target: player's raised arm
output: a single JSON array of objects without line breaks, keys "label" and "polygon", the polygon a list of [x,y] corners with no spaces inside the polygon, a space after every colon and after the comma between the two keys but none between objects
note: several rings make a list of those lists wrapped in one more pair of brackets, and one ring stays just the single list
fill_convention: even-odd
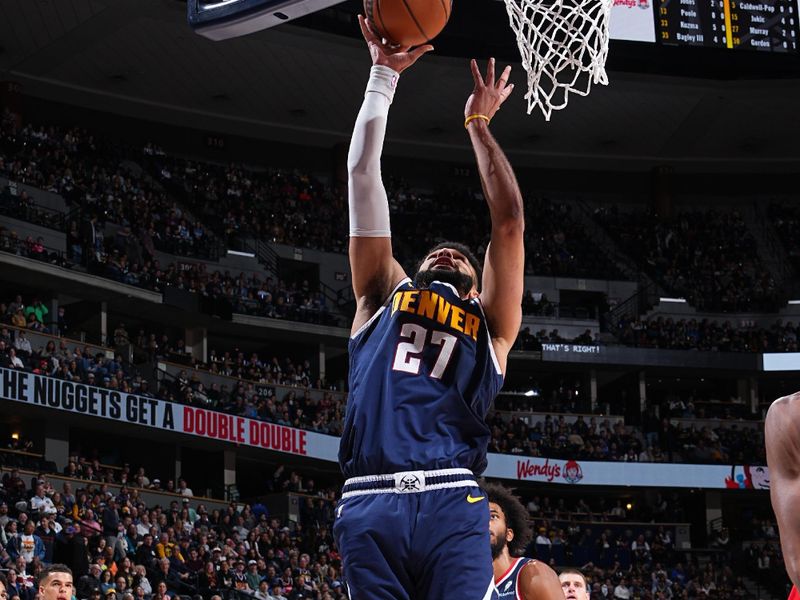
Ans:
[{"label": "player's raised arm", "polygon": [[354,291],[357,302],[357,311],[352,328],[354,332],[375,313],[396,284],[406,275],[392,253],[388,200],[381,176],[380,161],[389,110],[400,73],[411,65],[433,46],[421,46],[414,49],[390,47],[375,35],[363,16],[359,16],[359,22],[373,61],[373,65],[364,100],[355,124],[348,155],[348,186],[350,233],[349,253]]},{"label": "player's raised arm", "polygon": [[521,305],[524,283],[524,219],[522,198],[513,170],[504,153],[489,130],[489,122],[514,88],[507,82],[511,69],[507,66],[495,82],[494,59],[490,59],[485,80],[475,60],[470,61],[475,86],[465,108],[465,123],[476,157],[482,185],[491,215],[491,242],[486,253],[482,285],[481,300],[488,319],[494,347],[504,373],[508,353],[517,336],[522,316]]},{"label": "player's raised arm", "polygon": [[765,439],[770,481],[770,492],[773,509],[776,514],[786,570],[794,585],[800,588],[800,499],[800,392],[775,401],[769,409],[765,423]]}]

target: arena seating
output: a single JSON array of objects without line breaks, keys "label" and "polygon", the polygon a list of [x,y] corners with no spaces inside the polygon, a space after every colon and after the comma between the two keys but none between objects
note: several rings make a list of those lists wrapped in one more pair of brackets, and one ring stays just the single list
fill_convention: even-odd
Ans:
[{"label": "arena seating", "polygon": [[689,303],[699,310],[732,312],[774,311],[778,306],[779,293],[766,267],[759,258],[755,241],[748,231],[742,216],[737,212],[712,209],[679,212],[673,219],[661,219],[653,212],[637,211],[623,212],[613,208],[596,211],[596,218],[617,241],[626,252],[638,262],[640,268],[660,282],[674,295],[686,298]]}]

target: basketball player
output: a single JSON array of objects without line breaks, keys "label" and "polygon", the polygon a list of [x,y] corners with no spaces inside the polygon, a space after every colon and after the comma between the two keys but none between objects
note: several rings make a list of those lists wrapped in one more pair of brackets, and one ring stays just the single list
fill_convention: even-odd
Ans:
[{"label": "basketball player", "polygon": [[374,63],[363,102],[355,124],[348,157],[350,233],[349,253],[357,307],[349,344],[350,359],[349,396],[339,458],[346,479],[334,529],[352,600],[442,599],[477,600],[495,598],[488,530],[488,504],[474,477],[485,469],[490,432],[484,417],[502,385],[507,356],[520,327],[523,284],[523,204],[513,171],[490,131],[489,122],[511,91],[508,66],[496,81],[492,60],[484,78],[474,60],[471,65],[475,88],[466,103],[466,132],[474,150],[491,220],[491,238],[483,268],[465,245],[446,242],[425,253],[412,281],[393,257],[387,196],[381,180],[380,161],[388,112],[402,72],[433,47],[391,48],[378,38],[362,17],[360,23]]},{"label": "basketball player", "polygon": [[39,582],[39,587],[38,591],[40,596],[43,600],[72,600],[73,596],[74,588],[72,571],[65,564],[52,564],[42,569],[38,576]]},{"label": "basketball player", "polygon": [[561,583],[563,594],[566,600],[590,600],[591,593],[588,588],[585,576],[577,569],[569,568],[561,571],[558,577]]},{"label": "basketball player", "polygon": [[490,516],[489,521],[491,553],[492,553],[495,584],[500,600],[564,600],[560,579],[549,566],[539,561],[521,556],[531,538],[531,532],[527,522],[528,518],[527,510],[508,488],[498,484],[485,483],[481,486],[488,499]]},{"label": "basketball player", "polygon": [[778,399],[770,406],[765,423],[765,440],[769,472],[771,501],[777,520],[782,551],[787,572],[794,586],[789,596],[790,600],[800,600],[798,589],[800,582],[800,496],[800,392]]}]

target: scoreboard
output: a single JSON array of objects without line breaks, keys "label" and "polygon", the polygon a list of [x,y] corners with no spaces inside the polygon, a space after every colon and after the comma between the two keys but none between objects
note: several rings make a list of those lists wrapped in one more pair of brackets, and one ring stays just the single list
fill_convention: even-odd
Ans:
[{"label": "scoreboard", "polygon": [[743,49],[766,52],[797,54],[800,50],[798,39],[800,32],[798,17],[799,0],[613,0],[610,24],[610,35],[612,39],[649,42],[667,46],[690,46],[726,49]]}]

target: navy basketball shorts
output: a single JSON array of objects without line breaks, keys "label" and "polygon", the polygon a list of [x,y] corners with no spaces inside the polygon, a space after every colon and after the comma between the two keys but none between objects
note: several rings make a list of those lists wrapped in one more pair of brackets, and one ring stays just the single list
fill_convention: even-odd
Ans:
[{"label": "navy basketball shorts", "polygon": [[470,471],[463,469],[446,469],[437,471],[417,471],[348,479],[343,489],[343,498],[337,506],[333,531],[343,562],[343,572],[352,600],[496,600],[490,544],[488,502]]}]

